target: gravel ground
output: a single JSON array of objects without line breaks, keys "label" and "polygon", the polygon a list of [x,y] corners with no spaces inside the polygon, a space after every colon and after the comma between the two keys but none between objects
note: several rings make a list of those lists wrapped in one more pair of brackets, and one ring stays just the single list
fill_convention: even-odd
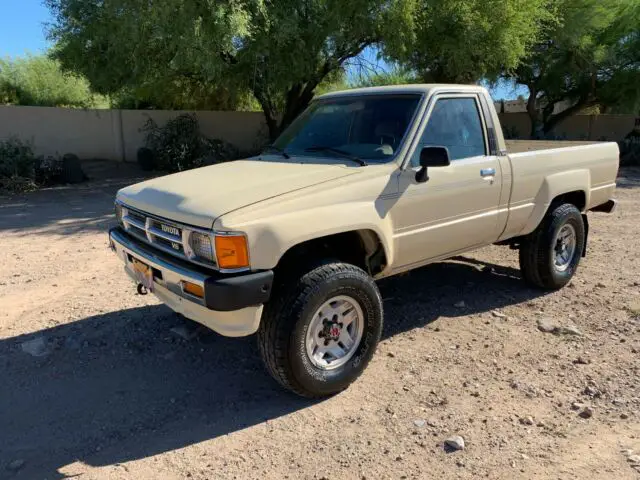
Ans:
[{"label": "gravel ground", "polygon": [[[589,251],[571,285],[550,295],[527,287],[520,281],[516,253],[504,247],[492,247],[380,282],[387,319],[382,343],[364,375],[344,393],[323,401],[305,401],[282,391],[263,369],[253,337],[232,340],[194,327],[149,296],[139,296],[107,246],[105,231],[113,223],[112,202],[116,188],[134,181],[130,173],[73,187],[45,190],[0,201],[0,478],[174,478],[303,479],[460,478],[623,479],[640,477],[640,259],[640,170],[623,170],[618,187],[619,210],[613,215],[592,214]],[[444,443],[452,436],[462,436],[465,449],[456,451]]]}]

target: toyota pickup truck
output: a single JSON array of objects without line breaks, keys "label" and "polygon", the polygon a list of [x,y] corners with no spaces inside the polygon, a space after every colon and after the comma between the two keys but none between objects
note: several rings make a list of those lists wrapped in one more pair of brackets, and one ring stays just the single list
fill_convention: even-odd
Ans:
[{"label": "toyota pickup truck", "polygon": [[343,390],[362,373],[374,353],[382,331],[383,304],[376,280],[495,243],[518,249],[523,281],[541,289],[558,289],[569,283],[586,251],[589,211],[611,212],[620,152],[616,143],[598,143],[560,148],[524,150],[517,144],[509,151],[488,91],[478,86],[442,85],[407,85],[358,89],[321,95],[258,157],[209,166],[149,180],[124,188],[117,193],[115,210],[119,225],[110,231],[110,245],[140,289],[150,291],[173,310],[226,336],[244,336],[257,333],[258,347],[268,370],[283,386],[304,397],[323,397]]}]

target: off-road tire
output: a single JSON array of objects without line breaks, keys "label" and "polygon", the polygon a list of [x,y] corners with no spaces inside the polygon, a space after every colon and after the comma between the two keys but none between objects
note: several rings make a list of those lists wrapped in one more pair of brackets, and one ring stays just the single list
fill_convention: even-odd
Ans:
[{"label": "off-road tire", "polygon": [[[358,378],[372,358],[381,335],[383,324],[383,309],[381,296],[375,282],[365,271],[351,264],[332,262],[313,267],[299,275],[292,275],[274,293],[274,298],[265,307],[257,337],[260,352],[268,371],[281,385],[299,395],[310,398],[325,397],[342,391]],[[347,295],[358,302],[364,314],[364,328],[361,341],[352,357],[342,366],[329,370],[320,369],[312,363],[307,354],[305,344],[306,331],[313,315],[324,302],[337,295]]]},{"label": "off-road tire", "polygon": [[[552,205],[540,224],[533,232],[526,237],[519,249],[519,262],[523,278],[529,284],[536,287],[551,290],[560,289],[568,283],[575,273],[579,264],[585,244],[585,228],[581,213],[573,204],[566,203]],[[554,265],[554,239],[562,227],[569,222],[574,228],[576,236],[576,247],[567,269],[559,272]]]}]

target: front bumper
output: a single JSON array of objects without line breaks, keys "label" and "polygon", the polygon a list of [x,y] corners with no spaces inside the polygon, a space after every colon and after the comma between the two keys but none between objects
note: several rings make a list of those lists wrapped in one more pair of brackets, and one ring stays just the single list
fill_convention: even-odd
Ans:
[{"label": "front bumper", "polygon": [[[153,292],[159,299],[173,310],[223,335],[236,337],[250,335],[258,329],[264,303],[269,299],[273,281],[273,271],[266,271],[236,275],[216,274],[156,250],[131,236],[118,227],[109,230],[109,244],[116,254],[124,263],[125,271],[136,282],[136,278],[132,262],[134,258],[150,266],[153,272]],[[204,298],[200,298],[183,291],[183,281],[198,285],[204,289]]]}]

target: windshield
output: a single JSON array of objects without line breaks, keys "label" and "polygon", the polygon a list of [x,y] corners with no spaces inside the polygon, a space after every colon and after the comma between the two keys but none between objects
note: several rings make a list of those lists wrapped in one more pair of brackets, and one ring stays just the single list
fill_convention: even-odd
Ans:
[{"label": "windshield", "polygon": [[420,100],[420,95],[384,95],[339,97],[316,101],[278,137],[273,146],[289,155],[338,157],[347,155],[366,160],[383,162],[391,159],[399,150]]}]

